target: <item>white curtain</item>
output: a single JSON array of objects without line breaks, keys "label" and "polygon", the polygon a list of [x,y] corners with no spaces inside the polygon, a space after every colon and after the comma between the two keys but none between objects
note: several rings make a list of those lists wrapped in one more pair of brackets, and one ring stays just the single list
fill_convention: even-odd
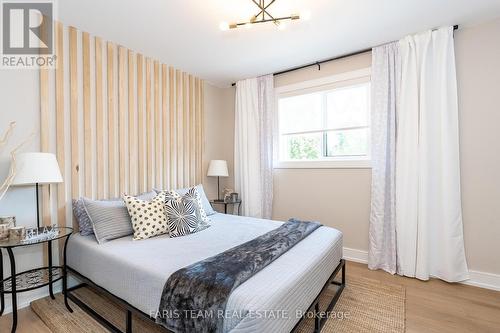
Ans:
[{"label": "white curtain", "polygon": [[395,186],[396,136],[396,111],[399,98],[399,87],[401,76],[399,50],[399,43],[396,42],[374,48],[372,54],[372,78],[371,82],[372,94],[371,139],[372,168],[371,209],[369,233],[369,244],[368,265],[370,269],[382,269],[392,274],[397,271],[396,241]]},{"label": "white curtain", "polygon": [[[461,281],[468,278],[468,270],[465,256],[461,208],[457,90],[453,33],[453,27],[448,27],[405,38],[399,41],[399,57],[395,45],[374,49],[374,66],[372,70],[372,80],[374,85],[373,104],[373,150],[372,209],[370,223],[370,245],[369,268],[381,268],[390,272],[426,280],[433,276],[449,282]],[[400,61],[401,77],[398,86],[398,67]],[[396,124],[393,128],[394,107]]]},{"label": "white curtain", "polygon": [[398,114],[396,173],[396,217],[397,253],[400,263],[399,274],[426,280],[431,276],[437,277],[449,282],[461,281],[468,278],[468,270],[465,256],[461,207],[458,115],[458,104],[453,29],[449,27],[405,38],[400,41],[400,50],[402,62],[401,98]]},{"label": "white curtain", "polygon": [[272,74],[262,77],[238,81],[236,85],[235,130],[235,154],[234,158],[235,180],[235,188],[240,194],[243,201],[242,210],[242,215],[261,218],[271,218],[272,212],[273,178],[272,172],[273,152],[273,132],[274,84]]}]

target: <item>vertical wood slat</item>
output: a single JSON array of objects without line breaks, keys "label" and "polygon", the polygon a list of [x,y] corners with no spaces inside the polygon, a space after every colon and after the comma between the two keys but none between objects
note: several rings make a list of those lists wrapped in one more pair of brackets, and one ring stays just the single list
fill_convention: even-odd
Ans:
[{"label": "vertical wood slat", "polygon": [[[65,179],[65,167],[66,163],[65,158],[65,133],[64,82],[64,29],[61,22],[55,21],[55,50],[56,58],[55,81],[55,107],[56,129],[56,158],[57,158],[62,178]],[[66,227],[66,185],[64,182],[57,184],[57,223],[59,227]],[[63,252],[59,250],[59,263],[62,263],[63,259]],[[64,240],[60,239],[58,243],[59,245],[59,249],[63,248]]]},{"label": "vertical wood slat", "polygon": [[197,178],[197,182],[203,182],[203,176],[202,172],[203,168],[203,165],[201,157],[201,98],[201,88],[200,79],[196,78],[195,81],[195,96],[196,104],[195,108],[196,108],[195,112],[196,116],[196,155],[197,173],[196,171]]},{"label": "vertical wood slat", "polygon": [[134,97],[134,84],[135,80],[134,69],[134,59],[135,59],[133,51],[129,50],[128,53],[128,97],[129,119],[128,118],[129,126],[129,152],[128,161],[130,161],[129,166],[129,191],[134,194],[137,194],[138,189],[137,186],[137,166],[136,161],[138,160],[137,151],[137,125],[135,120],[136,118],[136,107]]},{"label": "vertical wood slat", "polygon": [[[47,68],[41,67],[39,72],[40,88],[40,144],[41,152],[47,153],[50,151],[49,142],[49,128],[50,124],[49,115],[49,73]],[[51,224],[51,214],[50,195],[49,184],[45,185],[41,185],[41,198],[42,204],[41,208],[40,223],[41,226],[46,226]],[[43,253],[43,260],[44,264],[48,264],[48,251],[44,246]],[[40,210],[39,205],[35,209]]]},{"label": "vertical wood slat", "polygon": [[[70,93],[70,123],[71,145],[71,190],[72,198],[76,199],[80,196],[79,185],[79,160],[78,125],[78,88],[77,65],[77,30],[73,27],[69,27],[69,43]],[[74,221],[73,225],[77,230],[78,228],[76,221]]]},{"label": "vertical wood slat", "polygon": [[[204,81],[200,79],[200,133],[201,131],[200,138],[199,148],[200,150],[200,163],[202,164],[204,153],[205,136],[204,119],[205,115],[204,104]],[[200,169],[200,177],[203,177],[204,173],[203,166],[201,166]]]},{"label": "vertical wood slat", "polygon": [[127,161],[128,154],[126,148],[126,143],[127,139],[126,135],[127,125],[126,121],[128,113],[127,114],[126,103],[127,98],[126,93],[126,61],[127,51],[124,47],[120,46],[118,50],[118,110],[119,114],[118,118],[119,140],[118,144],[119,148],[119,196],[128,191],[127,185],[128,183],[126,175]]},{"label": "vertical wood slat", "polygon": [[176,172],[176,110],[175,89],[176,85],[175,78],[175,72],[173,68],[169,66],[169,133],[170,143],[169,147],[170,161],[169,170],[170,188],[177,188],[178,186]]},{"label": "vertical wood slat", "polygon": [[90,37],[88,33],[84,32],[82,34],[82,45],[83,67],[83,98],[84,132],[84,174],[83,172],[84,180],[84,194],[88,197],[92,197],[92,155],[91,122],[90,90]]},{"label": "vertical wood slat", "polygon": [[195,127],[196,121],[194,99],[194,77],[191,75],[189,75],[189,120],[190,118],[189,125],[189,142],[190,152],[189,157],[190,179],[190,184],[194,185],[198,184],[196,177],[196,153],[195,136],[196,138]]},{"label": "vertical wood slat", "polygon": [[162,64],[161,68],[162,76],[161,82],[162,90],[161,98],[162,102],[162,133],[163,139],[162,146],[163,168],[162,176],[163,180],[163,189],[169,189],[170,183],[169,174],[168,170],[169,170],[168,164],[169,158],[169,146],[168,133],[169,115],[167,109],[167,68],[165,64]]},{"label": "vertical wood slat", "polygon": [[156,178],[155,182],[155,186],[161,188],[162,164],[161,143],[161,114],[160,110],[159,97],[159,79],[160,81],[159,72],[159,62],[154,60],[154,111],[155,143],[155,174]]},{"label": "vertical wood slat", "polygon": [[152,150],[152,137],[154,137],[152,132],[151,97],[151,58],[146,58],[146,115],[146,155],[147,171],[146,175],[147,179],[147,189],[148,191],[152,189],[154,180],[153,173],[153,163],[154,165]]},{"label": "vertical wood slat", "polygon": [[180,187],[184,187],[183,176],[183,146],[182,139],[183,141],[182,124],[182,109],[183,105],[182,104],[183,100],[182,95],[182,88],[183,84],[182,79],[182,74],[180,70],[176,70],[176,95],[177,105],[176,109],[177,123],[177,130],[176,128],[177,136],[176,154],[177,166],[177,171],[176,169],[177,177],[177,185]]},{"label": "vertical wood slat", "polygon": [[182,92],[183,100],[183,122],[182,126],[183,136],[183,177],[184,187],[191,186],[190,179],[189,154],[190,150],[189,141],[189,107],[188,102],[189,98],[188,91],[188,87],[189,81],[187,73],[183,73],[183,88]]},{"label": "vertical wood slat", "polygon": [[96,169],[97,183],[97,199],[103,199],[105,195],[104,186],[104,181],[105,177],[104,170],[104,126],[103,97],[103,79],[102,46],[102,42],[101,38],[97,37],[95,39],[95,78],[96,100],[96,151],[97,165]]},{"label": "vertical wood slat", "polygon": [[[50,153],[49,142],[49,130],[50,123],[49,116],[49,69],[41,67],[39,72],[40,86],[40,144],[41,152]],[[41,209],[41,225],[50,225],[51,223],[50,204],[49,185],[41,185],[42,206]],[[40,206],[35,208],[40,209]]]},{"label": "vertical wood slat", "polygon": [[114,61],[115,57],[114,52],[114,44],[110,42],[107,42],[107,103],[108,125],[108,187],[109,185],[108,194],[108,198],[117,197],[116,188],[116,132],[115,125],[116,127],[115,110],[114,87],[115,82],[114,75]]},{"label": "vertical wood slat", "polygon": [[[56,155],[63,179],[65,178],[65,136],[64,121],[65,117],[64,112],[64,53],[63,42],[64,38],[63,34],[64,30],[61,22],[55,22],[55,36],[56,40],[55,44],[56,56],[55,82],[56,98],[55,110],[56,114]],[[65,209],[66,205],[66,197],[65,184],[61,183],[57,185],[57,213],[58,225],[61,227],[66,225],[66,213]]]},{"label": "vertical wood slat", "polygon": [[144,113],[143,76],[143,58],[142,54],[137,54],[137,100],[138,120],[137,124],[138,128],[138,152],[140,155],[138,159],[139,188],[139,192],[144,192],[146,187],[145,186],[145,170],[144,147]]}]

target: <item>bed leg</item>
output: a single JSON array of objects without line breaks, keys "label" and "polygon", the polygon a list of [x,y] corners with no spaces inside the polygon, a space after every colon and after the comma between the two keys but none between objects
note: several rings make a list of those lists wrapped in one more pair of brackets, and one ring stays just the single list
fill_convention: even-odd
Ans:
[{"label": "bed leg", "polygon": [[126,333],[132,333],[132,312],[129,310],[127,310],[126,321]]},{"label": "bed leg", "polygon": [[346,279],[346,265],[345,260],[343,260],[342,271],[342,285],[345,285]]},{"label": "bed leg", "polygon": [[319,307],[319,301],[318,301],[315,306],[314,309],[315,327],[314,332],[316,333],[320,333],[321,329],[321,318],[319,312],[320,312]]}]

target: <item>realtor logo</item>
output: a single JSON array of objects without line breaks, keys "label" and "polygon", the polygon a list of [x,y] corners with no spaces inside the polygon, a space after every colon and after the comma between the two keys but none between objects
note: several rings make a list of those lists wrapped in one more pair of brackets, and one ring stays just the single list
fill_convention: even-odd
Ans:
[{"label": "realtor logo", "polygon": [[53,55],[53,4],[51,1],[37,2],[22,2],[2,1],[2,55],[1,68],[34,68],[42,66],[52,66],[55,59]]}]

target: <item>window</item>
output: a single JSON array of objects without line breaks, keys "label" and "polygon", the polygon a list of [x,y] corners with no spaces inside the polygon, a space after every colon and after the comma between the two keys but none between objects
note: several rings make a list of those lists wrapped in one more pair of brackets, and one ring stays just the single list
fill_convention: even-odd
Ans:
[{"label": "window", "polygon": [[369,68],[332,77],[279,88],[277,90],[278,122],[278,133],[277,162],[274,167],[292,168],[341,167],[369,167],[370,145],[370,83]]}]

